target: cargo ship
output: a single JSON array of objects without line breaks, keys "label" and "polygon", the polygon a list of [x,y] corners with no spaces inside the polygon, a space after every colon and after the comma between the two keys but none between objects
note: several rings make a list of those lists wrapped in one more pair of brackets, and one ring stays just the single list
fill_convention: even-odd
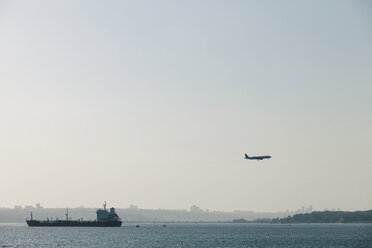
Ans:
[{"label": "cargo ship", "polygon": [[106,208],[106,201],[103,205],[104,209],[99,209],[96,211],[97,219],[93,221],[73,220],[69,219],[68,212],[68,207],[66,213],[66,220],[48,220],[50,219],[44,220],[34,220],[31,212],[30,220],[26,220],[27,225],[30,227],[58,227],[119,227],[123,224],[120,218],[116,213],[115,208],[111,207],[109,211]]}]

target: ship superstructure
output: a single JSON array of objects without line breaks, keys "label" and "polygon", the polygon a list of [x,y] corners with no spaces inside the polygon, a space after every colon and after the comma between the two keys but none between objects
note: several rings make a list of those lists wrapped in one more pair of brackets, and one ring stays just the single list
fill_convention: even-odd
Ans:
[{"label": "ship superstructure", "polygon": [[99,209],[96,211],[97,217],[97,222],[106,222],[121,221],[121,220],[115,211],[115,208],[110,208],[110,211],[107,211],[106,206],[106,202],[103,204],[104,208],[105,209]]},{"label": "ship superstructure", "polygon": [[106,208],[106,201],[103,205],[104,209],[98,209],[96,212],[98,218],[94,221],[73,220],[69,219],[68,209],[67,207],[66,214],[66,220],[48,220],[50,219],[44,220],[33,220],[33,216],[31,211],[30,220],[26,220],[28,226],[83,226],[106,227],[120,227],[122,223],[120,218],[115,211],[115,208],[111,207],[109,212]]}]

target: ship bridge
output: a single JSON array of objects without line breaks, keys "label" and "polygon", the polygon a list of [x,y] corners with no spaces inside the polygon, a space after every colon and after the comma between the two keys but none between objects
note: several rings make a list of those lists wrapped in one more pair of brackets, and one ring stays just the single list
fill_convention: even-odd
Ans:
[{"label": "ship bridge", "polygon": [[96,211],[97,215],[97,222],[104,222],[115,221],[119,221],[121,220],[115,211],[115,208],[111,207],[109,212],[106,208],[106,201],[103,205],[104,208],[103,209],[99,209]]}]

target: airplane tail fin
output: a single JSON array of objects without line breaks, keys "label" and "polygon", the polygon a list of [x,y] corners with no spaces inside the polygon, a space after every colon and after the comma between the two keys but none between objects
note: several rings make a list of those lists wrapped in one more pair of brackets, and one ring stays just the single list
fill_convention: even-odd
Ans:
[{"label": "airplane tail fin", "polygon": [[248,159],[249,157],[246,153],[245,155],[245,159]]}]

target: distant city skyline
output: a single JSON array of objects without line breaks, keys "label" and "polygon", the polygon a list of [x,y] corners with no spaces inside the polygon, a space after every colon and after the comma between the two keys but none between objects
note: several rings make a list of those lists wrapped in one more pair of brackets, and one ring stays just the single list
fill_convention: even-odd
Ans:
[{"label": "distant city skyline", "polygon": [[[46,207],[85,206],[98,207],[104,199],[112,206],[124,207],[133,204],[145,209],[184,209],[194,205],[200,208],[219,211],[248,210],[260,212],[276,212],[312,204],[315,209],[372,210],[372,158],[369,154],[372,146],[372,4],[368,1],[273,1],[216,1],[212,0],[196,1],[93,1],[1,0],[0,8],[0,207],[10,208],[40,203]],[[273,156],[270,160],[254,161],[243,159],[245,154]]]},{"label": "distant city skyline", "polygon": [[[187,207],[179,209],[159,208],[152,209],[142,208],[139,206],[131,204],[130,206],[116,206],[117,208],[124,209],[133,209],[156,210],[183,210],[193,212],[215,212],[222,211],[224,210],[204,209],[203,209],[198,206],[194,204],[188,208]],[[332,208],[328,209],[328,208],[321,209],[313,208],[312,204],[308,204],[310,205],[304,205],[296,209],[294,209],[278,210],[293,214],[300,213],[306,213],[314,211],[343,211],[343,209],[339,208]],[[14,204],[13,209],[23,210],[42,209],[45,207],[39,203],[35,203],[37,204],[21,205],[15,205]],[[80,208],[99,208],[103,206],[85,206],[82,204],[79,206],[67,206],[65,207]],[[254,210],[246,209],[234,209],[233,212],[238,211],[252,211]],[[47,209],[60,208],[66,208],[64,207],[46,207]]]},{"label": "distant city skyline", "polygon": [[[297,214],[312,213],[312,206],[303,206],[295,211],[262,212],[257,212],[249,210],[219,211],[204,209],[194,205],[187,209],[144,209],[134,205],[131,206],[123,208],[115,208],[125,220],[125,222],[136,222],[141,221],[145,222],[152,221],[211,221],[231,221],[235,219],[244,219],[251,220],[262,219],[283,218]],[[66,214],[67,208],[44,208],[39,202],[35,205],[28,205],[23,208],[22,206],[14,206],[14,208],[0,208],[0,223],[18,223],[23,221],[26,216],[30,216],[32,212],[34,216],[39,219],[51,219],[62,218]],[[79,207],[68,207],[69,215],[73,215],[75,219],[92,219],[97,208],[98,207],[88,208],[81,206]]]},{"label": "distant city skyline", "polygon": [[[23,205],[25,206],[19,205],[14,205],[14,209],[42,209],[45,207],[40,204],[41,203],[36,203],[35,205],[29,204],[31,205]],[[206,212],[210,211],[214,211],[216,210],[202,209],[195,204],[191,206],[190,205],[189,209],[186,208],[181,210],[188,210],[191,212],[202,212],[206,211]],[[311,204],[307,206],[304,205],[296,210],[287,210],[289,209],[286,210],[292,212],[307,211],[312,211],[313,209],[312,205]],[[140,207],[136,205],[131,204],[130,206],[122,207],[119,208],[139,209],[140,209]],[[85,205],[79,205],[81,206],[76,206],[72,208],[99,208],[98,206],[86,207],[83,206]],[[250,211],[248,210],[234,210],[237,211]],[[336,209],[331,209],[332,211],[336,210]],[[337,209],[338,210],[340,210],[340,208]]]}]

